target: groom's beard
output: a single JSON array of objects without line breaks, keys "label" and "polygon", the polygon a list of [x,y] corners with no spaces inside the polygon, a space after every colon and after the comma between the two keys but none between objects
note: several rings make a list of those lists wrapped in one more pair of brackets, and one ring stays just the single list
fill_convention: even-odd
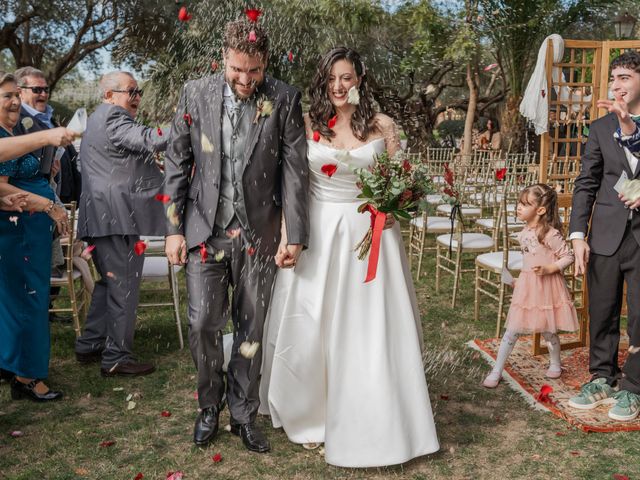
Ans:
[{"label": "groom's beard", "polygon": [[[233,92],[236,98],[243,101],[248,99],[254,94],[258,87],[262,84],[264,80],[259,81],[252,80],[250,84],[246,85],[239,82],[235,80],[230,80],[226,78],[225,79]],[[251,88],[251,93],[247,94],[245,93],[239,92],[237,86],[239,85],[244,88]]]}]

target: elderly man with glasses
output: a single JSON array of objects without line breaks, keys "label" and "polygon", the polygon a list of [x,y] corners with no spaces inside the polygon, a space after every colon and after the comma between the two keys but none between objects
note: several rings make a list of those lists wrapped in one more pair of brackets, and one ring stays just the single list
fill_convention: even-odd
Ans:
[{"label": "elderly man with glasses", "polygon": [[135,246],[141,235],[166,235],[164,205],[155,198],[161,192],[164,178],[154,161],[153,154],[165,150],[167,135],[136,122],[135,118],[142,93],[134,77],[128,72],[116,71],[104,75],[98,83],[103,102],[88,119],[86,131],[83,136],[80,153],[83,190],[79,205],[78,236],[94,246],[93,259],[101,278],[96,284],[84,331],[76,343],[76,359],[83,364],[101,360],[101,374],[106,377],[148,375],[156,369],[153,365],[136,361],[133,355],[133,340],[144,256]]}]

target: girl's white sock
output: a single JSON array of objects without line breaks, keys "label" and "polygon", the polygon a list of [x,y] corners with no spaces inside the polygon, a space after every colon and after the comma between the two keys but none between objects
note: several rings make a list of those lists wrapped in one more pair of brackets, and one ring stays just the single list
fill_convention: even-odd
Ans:
[{"label": "girl's white sock", "polygon": [[561,370],[561,349],[559,337],[556,333],[547,332],[543,332],[542,335],[546,342],[549,352],[550,364],[549,369],[552,370],[557,371]]},{"label": "girl's white sock", "polygon": [[498,352],[495,365],[492,370],[491,375],[493,377],[500,377],[504,368],[506,361],[511,353],[518,339],[519,335],[518,333],[507,330],[504,334]]}]

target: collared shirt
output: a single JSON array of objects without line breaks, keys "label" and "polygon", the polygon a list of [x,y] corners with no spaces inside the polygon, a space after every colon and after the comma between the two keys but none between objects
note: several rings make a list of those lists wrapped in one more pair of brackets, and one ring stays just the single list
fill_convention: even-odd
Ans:
[{"label": "collared shirt", "polygon": [[37,110],[24,102],[20,105],[22,105],[29,115],[36,118],[42,122],[50,128],[54,128],[52,121],[53,109],[51,105],[47,104],[45,112],[41,112]]}]

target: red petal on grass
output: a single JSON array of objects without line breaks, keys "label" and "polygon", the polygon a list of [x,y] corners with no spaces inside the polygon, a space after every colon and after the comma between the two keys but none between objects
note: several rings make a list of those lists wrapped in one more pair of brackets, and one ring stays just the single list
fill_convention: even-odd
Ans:
[{"label": "red petal on grass", "polygon": [[258,9],[245,9],[245,13],[248,18],[251,22],[256,23],[262,13],[262,11]]},{"label": "red petal on grass", "polygon": [[135,243],[134,247],[134,251],[138,256],[142,255],[145,251],[147,247],[147,245],[144,241],[140,240]]},{"label": "red petal on grass", "polygon": [[292,51],[289,51],[288,54],[288,61],[291,63],[293,63],[294,59],[294,55]]},{"label": "red petal on grass", "polygon": [[248,39],[249,42],[256,42],[257,39],[255,31],[251,30],[249,34]]},{"label": "red petal on grass", "polygon": [[184,6],[180,8],[178,15],[178,19],[183,22],[187,22],[187,21],[191,20],[192,16],[188,13],[187,8]]},{"label": "red petal on grass", "polygon": [[440,397],[440,399],[447,401],[449,400],[449,395],[443,394],[441,394]]},{"label": "red petal on grass", "polygon": [[500,181],[504,180],[507,172],[507,168],[503,168],[496,170],[495,176],[496,180]]},{"label": "red petal on grass", "polygon": [[248,247],[247,252],[249,256],[253,256],[254,255],[256,251],[255,247],[251,246],[252,247]]},{"label": "red petal on grass", "polygon": [[162,411],[161,414],[162,417],[166,417],[167,418],[172,416],[170,415],[172,415],[170,411],[166,410],[164,411]]},{"label": "red petal on grass", "polygon": [[313,132],[313,139],[315,142],[319,142],[320,140],[320,132],[316,130],[316,131]]},{"label": "red petal on grass", "polygon": [[179,471],[175,471],[177,472],[168,472],[166,478],[166,480],[182,480],[183,476],[183,472]]},{"label": "red petal on grass", "polygon": [[569,453],[573,456],[580,456],[580,452],[576,451],[570,451]]},{"label": "red petal on grass", "polygon": [[110,440],[108,441],[104,441],[99,444],[99,446],[103,448],[112,446],[117,442]]},{"label": "red petal on grass", "polygon": [[622,474],[616,473],[617,474],[613,474],[612,478],[615,480],[630,480],[628,476]]},{"label": "red petal on grass", "polygon": [[159,127],[157,127],[157,132],[159,136],[163,136],[163,133],[161,128]]},{"label": "red petal on grass", "polygon": [[321,167],[321,171],[331,178],[334,173],[335,173],[337,169],[337,165],[333,164],[326,164]]},{"label": "red petal on grass", "polygon": [[213,462],[216,463],[220,463],[222,461],[222,457],[220,453],[216,453],[212,458]]},{"label": "red petal on grass", "polygon": [[554,433],[556,434],[554,435],[559,436],[564,436],[567,434],[564,432],[558,432],[560,431]]},{"label": "red petal on grass", "polygon": [[134,480],[140,480],[144,478],[144,475],[140,472],[135,476]]},{"label": "red petal on grass", "polygon": [[337,115],[334,115],[333,117],[328,120],[328,124],[329,129],[334,129],[332,128],[336,125],[337,119]]},{"label": "red petal on grass", "polygon": [[202,242],[201,244],[200,242],[200,247],[201,263],[205,263],[207,259],[208,254],[206,248],[206,246],[204,242]]},{"label": "red petal on grass", "polygon": [[192,119],[189,113],[185,113],[183,116],[183,118],[189,127],[190,126],[192,125]]},{"label": "red petal on grass", "polygon": [[168,203],[171,200],[169,196],[165,194],[156,194],[155,197],[156,200],[161,202],[164,204]]}]

